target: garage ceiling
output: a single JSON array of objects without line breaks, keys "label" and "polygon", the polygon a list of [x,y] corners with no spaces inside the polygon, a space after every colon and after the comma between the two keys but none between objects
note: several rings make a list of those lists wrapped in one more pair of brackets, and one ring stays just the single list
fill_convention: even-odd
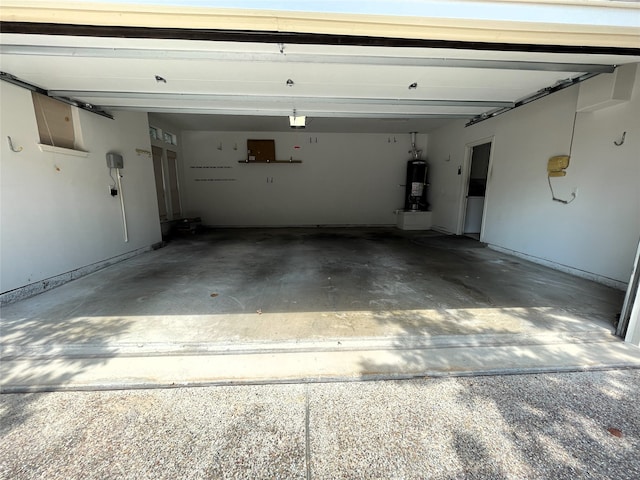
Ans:
[{"label": "garage ceiling", "polygon": [[157,117],[189,130],[242,130],[289,131],[288,115],[307,115],[307,131],[373,132],[398,133],[411,131],[428,132],[453,119],[470,120],[495,111],[507,109],[538,93],[565,86],[592,75],[612,72],[617,65],[640,61],[637,49],[627,49],[619,55],[615,48],[604,49],[533,49],[528,47],[494,50],[458,42],[456,48],[408,46],[398,41],[389,45],[343,44],[339,41],[296,42],[294,34],[280,40],[271,35],[267,41],[227,41],[162,38],[119,38],[115,36],[78,36],[66,32],[62,35],[0,33],[0,59],[3,72],[48,91],[51,96],[68,97],[113,113],[119,110],[135,110],[156,113]]}]

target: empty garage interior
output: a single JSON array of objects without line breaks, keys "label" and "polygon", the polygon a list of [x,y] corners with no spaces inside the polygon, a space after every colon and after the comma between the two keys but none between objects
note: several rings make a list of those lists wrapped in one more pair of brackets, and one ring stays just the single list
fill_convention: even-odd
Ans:
[{"label": "empty garage interior", "polygon": [[[576,2],[488,2],[375,2],[366,13],[351,11],[355,2],[329,8],[313,2],[297,11],[257,9],[249,2],[214,8],[188,5],[196,2],[91,3],[3,2],[1,13],[1,231],[2,361],[4,391],[212,383],[409,377],[424,375],[520,372],[639,366],[640,329],[637,268],[640,233],[640,7],[635,2]],[[425,163],[424,192],[408,199],[408,161]]]}]

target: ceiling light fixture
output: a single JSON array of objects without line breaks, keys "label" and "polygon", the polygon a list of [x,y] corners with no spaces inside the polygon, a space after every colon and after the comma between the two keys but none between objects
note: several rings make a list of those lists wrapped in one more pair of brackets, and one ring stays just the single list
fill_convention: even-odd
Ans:
[{"label": "ceiling light fixture", "polygon": [[289,116],[289,120],[290,128],[295,129],[304,129],[306,126],[306,116],[298,116],[296,115],[296,111],[294,108],[293,113],[293,115]]}]

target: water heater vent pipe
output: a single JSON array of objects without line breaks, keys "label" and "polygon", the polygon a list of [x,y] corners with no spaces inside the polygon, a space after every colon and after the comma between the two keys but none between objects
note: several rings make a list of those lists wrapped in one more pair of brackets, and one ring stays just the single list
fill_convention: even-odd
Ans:
[{"label": "water heater vent pipe", "polygon": [[411,150],[408,152],[411,154],[411,158],[414,160],[418,160],[420,159],[421,151],[416,148],[416,138],[417,132],[410,132],[411,138]]}]

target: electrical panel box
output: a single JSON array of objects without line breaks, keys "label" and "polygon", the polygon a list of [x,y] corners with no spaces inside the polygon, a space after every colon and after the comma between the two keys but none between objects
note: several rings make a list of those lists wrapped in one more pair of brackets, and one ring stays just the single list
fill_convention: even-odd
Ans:
[{"label": "electrical panel box", "polygon": [[247,141],[248,161],[265,162],[270,162],[275,161],[275,140],[260,140],[248,139]]},{"label": "electrical panel box", "polygon": [[107,164],[108,168],[122,169],[123,167],[123,157],[120,155],[116,153],[111,152],[106,154],[106,156]]}]

